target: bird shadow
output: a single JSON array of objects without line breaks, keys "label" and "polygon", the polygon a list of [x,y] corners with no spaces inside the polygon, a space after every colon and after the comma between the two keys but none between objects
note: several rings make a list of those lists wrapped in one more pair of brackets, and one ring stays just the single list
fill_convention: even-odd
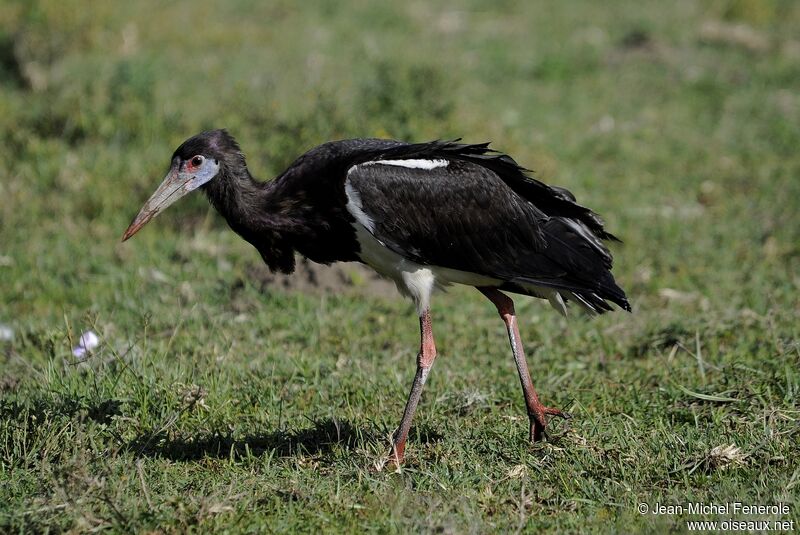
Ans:
[{"label": "bird shadow", "polygon": [[45,397],[22,400],[6,399],[0,401],[0,420],[9,421],[22,419],[33,425],[41,425],[41,422],[47,422],[54,416],[61,416],[71,418],[75,418],[79,421],[91,420],[101,424],[109,424],[115,416],[121,415],[123,402],[117,399],[91,400],[78,396],[55,396],[53,400]]},{"label": "bird shadow", "polygon": [[[326,419],[314,422],[312,426],[301,430],[281,430],[260,434],[253,434],[235,438],[228,432],[212,432],[180,437],[170,436],[167,432],[155,433],[143,433],[126,443],[123,449],[139,457],[163,458],[175,461],[196,461],[206,458],[231,459],[240,460],[250,456],[258,457],[268,453],[281,457],[302,456],[329,457],[339,448],[349,451],[360,449],[372,450],[376,444],[386,443],[387,451],[390,446],[387,434],[375,430],[356,427],[346,420]],[[412,429],[411,440],[420,443],[441,442],[443,436],[427,427]]]},{"label": "bird shadow", "polygon": [[212,432],[180,437],[170,436],[167,432],[155,433],[143,433],[126,444],[125,449],[139,456],[164,458],[176,461],[192,461],[207,458],[225,458],[240,459],[250,456],[260,456],[268,452],[281,457],[310,455],[315,456],[328,456],[337,448],[352,450],[370,441],[379,440],[379,436],[371,431],[353,426],[350,422],[334,419],[326,419],[312,423],[311,427],[299,430],[281,430],[260,434],[253,434],[235,438],[228,432]]}]

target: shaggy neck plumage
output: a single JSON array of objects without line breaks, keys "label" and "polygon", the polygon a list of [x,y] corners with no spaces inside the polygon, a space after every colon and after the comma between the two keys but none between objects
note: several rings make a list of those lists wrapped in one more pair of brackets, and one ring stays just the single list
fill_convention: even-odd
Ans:
[{"label": "shaggy neck plumage", "polygon": [[240,152],[223,158],[219,175],[204,185],[204,190],[210,202],[226,220],[232,229],[255,247],[272,271],[291,272],[294,268],[294,249],[292,245],[292,235],[296,230],[293,225],[293,219],[287,209],[276,181],[259,182],[250,175]]},{"label": "shaggy neck plumage", "polygon": [[210,202],[227,221],[234,230],[243,235],[252,232],[281,232],[286,230],[288,219],[278,208],[279,202],[275,181],[262,182],[255,180],[250,173],[244,161],[244,157],[240,153],[225,158],[222,163],[219,175],[205,185],[204,190]]}]

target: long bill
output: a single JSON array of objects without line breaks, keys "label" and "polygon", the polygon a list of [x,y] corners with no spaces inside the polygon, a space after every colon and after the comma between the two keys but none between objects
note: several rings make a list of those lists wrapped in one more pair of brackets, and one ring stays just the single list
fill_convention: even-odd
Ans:
[{"label": "long bill", "polygon": [[194,177],[191,174],[180,172],[178,163],[175,162],[162,182],[145,204],[126,230],[122,238],[123,243],[135,234],[147,223],[159,213],[183,196],[191,191],[187,186],[189,181]]}]

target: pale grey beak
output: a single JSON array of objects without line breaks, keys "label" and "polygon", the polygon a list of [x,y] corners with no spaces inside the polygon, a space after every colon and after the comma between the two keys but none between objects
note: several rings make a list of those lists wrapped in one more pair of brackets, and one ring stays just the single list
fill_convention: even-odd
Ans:
[{"label": "pale grey beak", "polygon": [[141,209],[139,213],[126,230],[122,238],[123,242],[130,238],[159,213],[183,196],[191,191],[187,186],[194,176],[189,173],[184,173],[179,170],[179,163],[176,161],[158,188],[148,200]]}]

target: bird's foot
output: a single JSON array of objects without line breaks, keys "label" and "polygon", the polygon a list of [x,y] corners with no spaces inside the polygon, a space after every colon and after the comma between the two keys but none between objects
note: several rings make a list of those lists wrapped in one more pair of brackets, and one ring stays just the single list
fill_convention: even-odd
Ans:
[{"label": "bird's foot", "polygon": [[540,441],[546,436],[547,416],[555,416],[567,419],[571,418],[571,415],[561,410],[552,408],[540,404],[529,411],[530,429],[530,433],[529,437],[531,442],[536,442]]},{"label": "bird's foot", "polygon": [[404,462],[404,458],[405,442],[401,443],[393,442],[390,450],[384,459],[383,465],[391,470],[396,471],[400,469]]}]

